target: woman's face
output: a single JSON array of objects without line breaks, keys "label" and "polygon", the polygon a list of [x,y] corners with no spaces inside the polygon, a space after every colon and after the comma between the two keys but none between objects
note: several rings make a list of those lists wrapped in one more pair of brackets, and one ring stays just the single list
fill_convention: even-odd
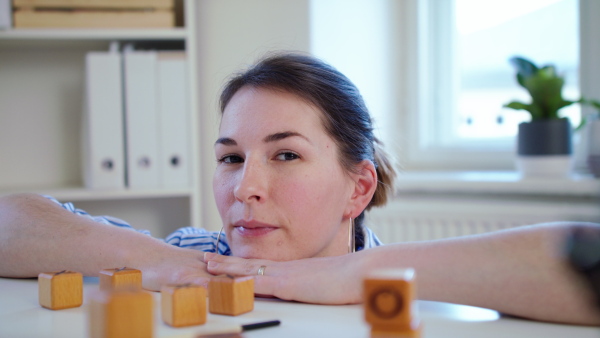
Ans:
[{"label": "woman's face", "polygon": [[353,181],[339,163],[337,147],[332,138],[327,135],[321,122],[321,112],[315,107],[295,95],[280,91],[243,87],[232,97],[223,114],[218,139],[215,145],[215,152],[218,163],[213,182],[213,187],[216,201],[233,255],[248,258],[261,258],[275,260],[289,260],[311,257],[340,255],[348,252],[348,217],[350,213],[348,202],[354,187]]}]

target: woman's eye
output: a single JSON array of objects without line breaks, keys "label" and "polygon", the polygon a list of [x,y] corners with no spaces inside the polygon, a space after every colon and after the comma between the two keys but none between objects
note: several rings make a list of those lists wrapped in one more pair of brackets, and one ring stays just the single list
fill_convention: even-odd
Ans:
[{"label": "woman's eye", "polygon": [[299,158],[300,157],[296,154],[292,152],[285,152],[278,154],[275,159],[281,161],[289,161],[294,160]]},{"label": "woman's eye", "polygon": [[243,159],[239,156],[235,155],[227,155],[220,158],[219,158],[218,162],[221,163],[233,164],[238,163],[243,163]]}]

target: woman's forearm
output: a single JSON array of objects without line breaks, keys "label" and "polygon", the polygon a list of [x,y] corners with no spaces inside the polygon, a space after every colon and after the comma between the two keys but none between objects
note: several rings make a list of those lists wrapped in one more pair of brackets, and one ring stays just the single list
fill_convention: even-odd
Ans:
[{"label": "woman's forearm", "polygon": [[[402,268],[411,267],[416,270],[417,294],[420,299],[441,301],[490,308],[503,313],[537,320],[575,324],[600,325],[600,313],[592,304],[592,293],[567,264],[563,254],[565,234],[572,228],[572,224],[548,224],[503,231],[480,235],[433,241],[391,244],[343,256],[305,259],[296,261],[280,262],[246,259],[209,254],[204,255],[209,271],[214,274],[255,275],[260,266],[266,266],[263,276],[256,276],[255,284],[257,293],[276,296],[283,299],[322,304],[338,304],[357,303],[362,300],[362,280],[372,271],[379,268]],[[581,225],[598,230],[598,225]]]},{"label": "woman's forearm", "polygon": [[[464,237],[447,240],[390,245],[365,251],[364,259],[369,270],[377,267],[406,266],[414,267],[417,272],[419,298],[457,303],[490,308],[505,313],[539,320],[585,324],[600,324],[600,312],[592,306],[593,295],[584,283],[567,264],[564,254],[564,242],[567,232],[573,225],[563,224],[546,224],[475,236]],[[582,227],[595,227],[589,224]]]},{"label": "woman's forearm", "polygon": [[3,259],[0,263],[0,276],[9,277],[35,277],[41,272],[67,269],[81,272],[86,275],[95,276],[101,269],[125,266],[130,266],[139,260],[139,254],[160,249],[168,245],[150,237],[130,230],[103,225],[71,213],[65,210],[43,197],[31,194],[0,197],[0,255]]}]

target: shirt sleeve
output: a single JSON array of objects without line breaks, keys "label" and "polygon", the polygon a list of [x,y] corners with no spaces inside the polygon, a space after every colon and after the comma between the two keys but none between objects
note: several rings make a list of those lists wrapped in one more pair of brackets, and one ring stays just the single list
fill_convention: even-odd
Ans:
[{"label": "shirt sleeve", "polygon": [[63,203],[59,202],[56,198],[46,195],[41,195],[44,197],[60,206],[64,209],[72,213],[96,222],[103,224],[116,226],[133,230],[147,235],[151,235],[150,231],[146,230],[139,230],[134,228],[128,223],[121,219],[110,216],[102,215],[104,216],[93,216],[88,213],[84,210],[76,208],[74,206],[71,202]]},{"label": "shirt sleeve", "polygon": [[[231,255],[231,251],[228,244],[226,236],[223,232],[219,238],[219,232],[212,232],[204,229],[191,227],[185,227],[177,230],[163,240],[167,243],[175,246],[209,252],[214,252],[218,241],[218,253],[222,255]],[[123,228],[129,229],[151,236],[150,231],[136,229],[124,220],[110,216],[93,216],[84,210],[76,208],[71,202],[62,203],[52,196],[42,195],[44,197],[60,206],[64,209],[72,213],[96,222],[103,224],[117,226]]]},{"label": "shirt sleeve", "polygon": [[367,249],[383,245],[383,244],[376,235],[370,228],[366,227],[364,227],[365,239],[365,245],[363,249]]},{"label": "shirt sleeve", "polygon": [[192,227],[185,227],[179,229],[170,235],[165,240],[166,243],[184,248],[194,249],[206,252],[216,252],[217,240],[218,237],[218,253],[222,255],[231,255],[231,251],[228,244],[226,236],[223,232],[219,238],[219,232],[206,231],[205,229]]}]

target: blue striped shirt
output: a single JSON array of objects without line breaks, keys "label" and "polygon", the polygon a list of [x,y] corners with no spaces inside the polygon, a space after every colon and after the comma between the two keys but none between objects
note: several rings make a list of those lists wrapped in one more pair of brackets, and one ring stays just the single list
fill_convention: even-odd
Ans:
[{"label": "blue striped shirt", "polygon": [[[216,252],[217,239],[219,232],[208,231],[202,228],[188,227],[184,227],[175,231],[164,239],[166,243],[180,247],[198,250],[206,252]],[[110,225],[133,230],[151,236],[151,233],[147,230],[134,229],[130,224],[123,220],[110,216],[93,216],[81,209],[76,208],[71,202],[63,203],[50,196],[43,196],[72,213],[99,223]],[[365,233],[365,243],[364,248],[357,248],[357,251],[383,245],[377,237],[369,228],[364,227]],[[231,251],[227,241],[225,233],[222,233],[219,239],[218,253],[224,255],[231,255]]]}]

